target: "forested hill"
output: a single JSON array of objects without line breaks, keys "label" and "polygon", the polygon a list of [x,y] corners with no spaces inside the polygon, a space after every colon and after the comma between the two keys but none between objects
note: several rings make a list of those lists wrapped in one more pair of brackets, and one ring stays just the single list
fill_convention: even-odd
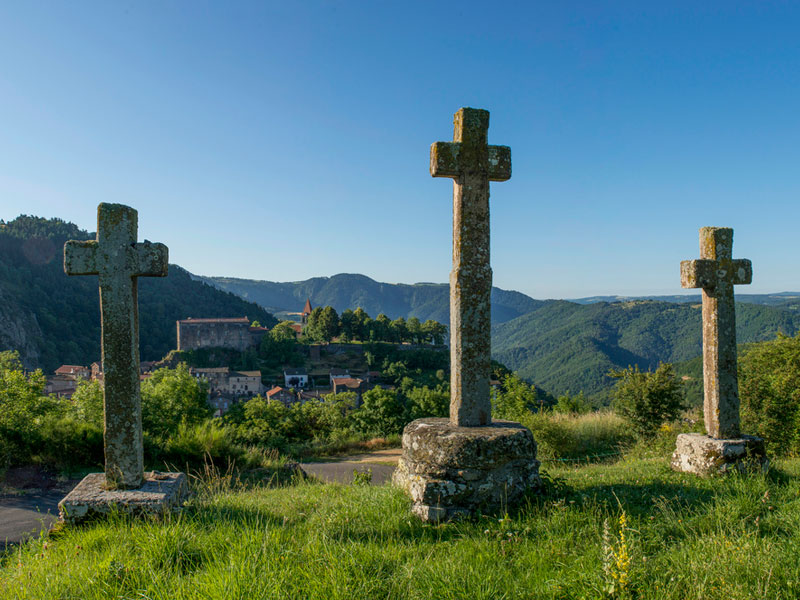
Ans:
[{"label": "forested hill", "polygon": [[[657,366],[659,361],[676,362],[692,359],[702,353],[701,305],[652,301],[604,302],[583,305],[566,301],[553,301],[521,317],[493,327],[493,357],[553,394],[582,392],[604,399],[613,381],[605,375],[611,370],[637,364],[643,369]],[[778,331],[792,335],[800,329],[800,312],[790,308],[742,303],[737,303],[737,340],[741,343],[773,339]]]},{"label": "forested hill", "polygon": [[[92,240],[95,236],[63,220],[21,216],[7,223],[0,222],[0,350],[19,349],[27,368],[40,367],[50,372],[62,364],[87,364],[100,359],[100,320],[97,276],[67,277],[63,270],[63,245],[67,239]],[[176,320],[190,317],[248,317],[269,327],[276,322],[273,316],[259,306],[191,278],[188,272],[175,265],[170,265],[168,278],[139,278],[140,337],[142,360],[160,360],[176,343]]]},{"label": "forested hill", "polygon": [[[273,312],[299,312],[309,297],[313,306],[332,306],[340,313],[347,308],[354,309],[360,307],[373,317],[384,312],[390,319],[416,317],[423,321],[431,319],[444,323],[449,323],[449,285],[432,283],[396,284],[378,282],[364,275],[352,274],[340,274],[330,277],[318,277],[298,282],[276,282],[220,277],[197,277],[222,289],[236,294]],[[501,323],[523,315],[543,305],[543,301],[535,300],[522,293],[492,288],[492,319],[494,323]]]}]

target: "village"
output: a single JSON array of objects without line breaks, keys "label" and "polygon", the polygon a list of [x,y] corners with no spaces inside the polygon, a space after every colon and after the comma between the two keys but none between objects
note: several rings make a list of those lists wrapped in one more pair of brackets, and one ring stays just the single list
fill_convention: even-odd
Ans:
[{"label": "village", "polygon": [[[356,406],[360,406],[362,394],[376,387],[394,390],[394,386],[382,383],[380,370],[371,370],[365,361],[363,344],[341,343],[334,339],[334,343],[308,345],[308,367],[282,367],[278,372],[264,373],[260,370],[240,370],[225,366],[190,367],[190,373],[208,385],[208,400],[216,418],[224,415],[233,405],[257,396],[280,402],[286,406],[311,400],[318,400],[329,394],[351,392],[356,395]],[[257,348],[269,330],[243,316],[238,318],[187,318],[176,322],[176,350],[178,354],[206,349],[220,349],[243,352]],[[96,381],[102,384],[104,380],[101,361],[97,361],[88,366],[64,364],[47,376],[46,393],[62,398],[70,398],[81,381]],[[313,309],[309,298],[301,311],[289,315],[299,317],[299,321],[288,322],[296,337],[301,339]],[[140,361],[139,381],[147,380],[157,368],[174,365],[174,360],[159,361]]]}]

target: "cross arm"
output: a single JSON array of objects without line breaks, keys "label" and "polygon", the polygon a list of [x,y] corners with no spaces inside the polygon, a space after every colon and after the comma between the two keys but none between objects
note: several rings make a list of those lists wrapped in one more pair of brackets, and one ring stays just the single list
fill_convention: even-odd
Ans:
[{"label": "cross arm", "polygon": [[431,145],[430,160],[430,172],[433,177],[446,177],[455,178],[460,175],[458,157],[461,144],[456,142],[435,142]]},{"label": "cross arm", "polygon": [[490,181],[505,181],[511,178],[511,151],[509,146],[488,146],[488,162],[489,164],[488,177]]},{"label": "cross arm", "polygon": [[686,260],[681,262],[681,286],[684,288],[713,288],[716,284],[716,277],[717,261],[709,259],[697,259],[693,260]]},{"label": "cross arm", "polygon": [[733,284],[748,284],[752,283],[752,262],[748,259],[736,259],[732,261],[733,265]]},{"label": "cross arm", "polygon": [[134,249],[135,265],[134,270],[135,276],[152,276],[163,277],[168,275],[168,250],[167,246],[161,243],[146,242],[135,244]]},{"label": "cross arm", "polygon": [[96,240],[82,241],[70,240],[65,243],[64,250],[64,270],[67,275],[97,275],[99,271],[97,263],[98,242]]}]

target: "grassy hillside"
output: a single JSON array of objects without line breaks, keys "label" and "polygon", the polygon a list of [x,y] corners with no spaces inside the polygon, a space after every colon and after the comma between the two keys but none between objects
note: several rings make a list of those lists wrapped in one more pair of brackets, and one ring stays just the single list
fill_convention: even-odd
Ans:
[{"label": "grassy hillside", "polygon": [[[582,391],[600,398],[605,397],[612,382],[606,375],[609,370],[638,364],[642,369],[656,367],[659,361],[670,362],[686,361],[699,355],[702,350],[701,311],[699,304],[638,301],[581,305],[565,301],[552,301],[544,304],[529,314],[493,327],[493,354],[496,359],[553,394]],[[800,327],[800,313],[780,307],[737,303],[737,337],[741,343],[772,339],[778,330],[792,336]]]},{"label": "grassy hillside", "polygon": [[[199,278],[224,290],[238,295],[274,312],[286,311],[297,312],[301,310],[306,299],[310,298],[313,306],[332,305],[340,314],[344,309],[361,307],[374,318],[381,312],[392,318],[417,316],[422,321],[430,319],[445,323],[449,323],[449,285],[432,283],[396,284],[377,282],[363,275],[353,274],[340,274],[329,277],[319,277],[299,282],[275,282],[219,277],[205,277]],[[501,323],[520,316],[542,305],[542,301],[535,300],[521,293],[492,288],[492,318],[494,323]]]},{"label": "grassy hillside", "polygon": [[791,599],[800,595],[800,501],[800,460],[775,462],[771,475],[707,479],[671,472],[665,456],[574,468],[545,463],[550,484],[546,495],[533,497],[517,511],[493,514],[439,526],[424,525],[410,514],[408,498],[392,487],[303,484],[276,489],[202,491],[180,514],[159,520],[110,518],[33,541],[0,557],[0,596],[11,599],[100,598],[217,599],[426,599],[447,600],[621,598],[669,600],[745,600],[754,598]]},{"label": "grassy hillside", "polygon": [[[19,349],[28,367],[43,367],[47,372],[62,364],[88,364],[100,358],[100,320],[97,276],[67,277],[63,270],[63,244],[68,239],[93,239],[94,235],[58,219],[45,219],[23,216],[0,226],[0,350]],[[157,360],[176,345],[176,320],[190,317],[239,317],[245,315],[266,325],[276,323],[274,317],[262,308],[238,297],[192,279],[186,271],[176,265],[170,265],[168,278],[139,278],[140,343],[142,360]]]}]

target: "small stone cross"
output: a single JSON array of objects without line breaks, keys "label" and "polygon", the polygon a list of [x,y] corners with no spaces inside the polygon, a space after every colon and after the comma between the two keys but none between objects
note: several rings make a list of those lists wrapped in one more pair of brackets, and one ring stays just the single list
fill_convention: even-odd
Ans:
[{"label": "small stone cross", "polygon": [[685,288],[702,288],[703,354],[704,388],[704,417],[707,435],[720,439],[731,439],[740,437],[740,430],[735,320],[734,285],[752,283],[752,261],[745,259],[732,259],[733,230],[729,228],[703,227],[700,231],[700,260],[681,261],[681,285]]},{"label": "small stone cross", "polygon": [[433,142],[430,157],[430,172],[433,177],[454,178],[453,205],[453,267],[450,278],[451,389],[450,420],[454,426],[471,427],[491,423],[491,407],[489,383],[491,367],[490,308],[492,276],[490,257],[489,181],[507,181],[511,176],[511,152],[508,146],[488,146],[489,111],[462,107],[454,116],[454,142]]},{"label": "small stone cross", "polygon": [[140,487],[143,480],[143,452],[139,368],[137,276],[166,276],[168,271],[168,248],[161,243],[137,243],[138,214],[135,209],[123,205],[102,203],[98,207],[97,239],[93,241],[67,241],[64,250],[64,267],[67,275],[99,275],[102,339],[102,360],[104,375],[104,434],[106,486],[110,489],[128,489]]}]

